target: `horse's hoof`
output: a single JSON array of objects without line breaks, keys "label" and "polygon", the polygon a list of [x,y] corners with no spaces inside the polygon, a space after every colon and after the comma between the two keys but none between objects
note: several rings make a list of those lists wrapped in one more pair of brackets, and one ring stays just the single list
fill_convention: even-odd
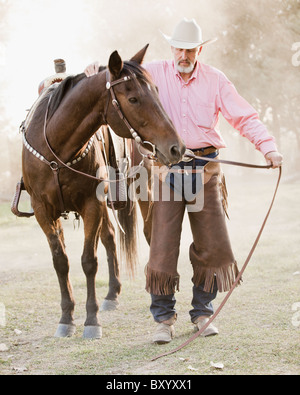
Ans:
[{"label": "horse's hoof", "polygon": [[85,326],[84,329],[83,338],[88,339],[100,339],[102,336],[102,327],[100,326]]},{"label": "horse's hoof", "polygon": [[100,308],[100,311],[110,311],[117,310],[119,305],[118,301],[116,300],[112,300],[104,299],[104,300]]},{"label": "horse's hoof", "polygon": [[70,337],[74,335],[76,331],[76,329],[75,325],[63,324],[59,324],[56,332],[54,336],[54,337],[59,338],[61,338]]}]

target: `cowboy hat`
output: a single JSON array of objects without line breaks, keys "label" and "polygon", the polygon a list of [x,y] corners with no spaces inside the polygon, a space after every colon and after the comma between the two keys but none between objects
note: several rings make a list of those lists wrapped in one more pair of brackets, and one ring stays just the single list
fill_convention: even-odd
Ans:
[{"label": "cowboy hat", "polygon": [[212,39],[204,41],[202,39],[202,31],[200,27],[194,19],[190,20],[184,18],[175,28],[172,36],[168,36],[161,32],[164,38],[168,41],[170,45],[176,48],[185,49],[191,49],[207,44],[211,43],[217,40],[217,38]]}]

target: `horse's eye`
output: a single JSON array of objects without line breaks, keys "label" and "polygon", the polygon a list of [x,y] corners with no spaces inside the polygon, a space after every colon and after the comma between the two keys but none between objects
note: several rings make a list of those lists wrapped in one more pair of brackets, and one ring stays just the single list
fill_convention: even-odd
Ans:
[{"label": "horse's eye", "polygon": [[129,102],[133,104],[136,103],[137,103],[138,100],[136,99],[138,98],[132,97],[130,99],[129,97]]}]

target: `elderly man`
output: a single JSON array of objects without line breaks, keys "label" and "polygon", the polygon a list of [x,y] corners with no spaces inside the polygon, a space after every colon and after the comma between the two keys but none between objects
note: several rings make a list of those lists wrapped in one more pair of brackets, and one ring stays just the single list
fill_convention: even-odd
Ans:
[{"label": "elderly man", "polygon": [[[237,265],[233,255],[227,230],[221,196],[223,191],[223,204],[226,199],[225,184],[219,164],[205,161],[205,157],[217,157],[220,149],[227,147],[218,129],[218,118],[220,112],[231,125],[254,144],[256,148],[264,155],[267,162],[275,168],[282,164],[282,155],[278,152],[274,139],[260,121],[257,113],[249,103],[239,95],[234,86],[221,71],[197,61],[204,46],[216,40],[203,41],[201,29],[194,20],[183,19],[174,29],[172,36],[163,35],[170,45],[174,59],[152,62],[144,65],[157,85],[161,102],[187,147],[204,159],[193,163],[193,169],[199,166],[204,166],[204,206],[199,210],[188,212],[194,242],[190,247],[190,258],[193,269],[193,288],[192,309],[189,314],[196,330],[201,329],[208,321],[213,312],[212,302],[219,291],[228,291],[235,280],[238,273]],[[153,343],[162,344],[170,342],[174,336],[174,325],[177,315],[175,308],[175,294],[179,284],[179,276],[177,269],[182,223],[187,202],[184,196],[181,200],[173,198],[177,193],[169,178],[171,201],[154,201],[152,213],[152,229],[149,261],[146,272],[146,289],[151,295],[151,311],[157,325],[153,338]],[[218,334],[218,329],[211,323],[203,333],[204,337]],[[85,72],[89,76],[98,71],[98,63],[88,66]]]}]

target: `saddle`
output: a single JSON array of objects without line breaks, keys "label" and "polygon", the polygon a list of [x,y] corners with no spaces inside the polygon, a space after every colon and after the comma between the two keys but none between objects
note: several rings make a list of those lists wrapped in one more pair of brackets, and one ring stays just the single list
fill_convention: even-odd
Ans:
[{"label": "saddle", "polygon": [[[116,136],[108,126],[105,126],[100,128],[96,134],[97,138],[102,144],[102,151],[110,180],[111,179],[116,181],[109,184],[109,191],[107,199],[107,206],[113,210],[121,210],[125,208],[127,204],[127,185],[125,175],[130,165],[130,144],[126,140]],[[15,193],[11,205],[11,212],[18,217],[22,217],[29,218],[35,215],[33,211],[25,212],[19,210],[19,204],[22,192],[26,190],[23,180],[23,176],[17,184]],[[24,132],[25,121],[21,126]]]},{"label": "saddle", "polygon": [[[16,186],[16,190],[12,201],[11,208],[11,212],[18,217],[22,217],[29,218],[35,215],[33,211],[28,212],[23,212],[18,209],[21,196],[22,192],[26,190],[22,176],[20,180]],[[25,119],[20,126],[20,132],[25,134],[26,130],[30,123],[32,119],[34,113],[41,101],[44,97],[49,91],[54,89],[59,84],[53,83],[52,85],[47,87],[40,95],[29,110]]]},{"label": "saddle", "polygon": [[[107,206],[114,210],[120,210],[125,208],[127,204],[127,187],[125,174],[126,174],[130,165],[130,144],[126,140],[119,137],[111,130],[109,126],[102,126],[96,133],[97,138],[102,144],[102,151],[109,179],[115,181],[109,183]],[[25,135],[27,129],[32,119],[34,113],[41,101],[50,90],[54,90],[59,83],[56,82],[45,88],[28,112],[26,119],[20,124],[20,131]],[[22,192],[26,190],[23,180],[21,177],[21,180],[17,183],[16,190],[12,203],[11,208],[12,213],[18,217],[24,217],[28,218],[34,215],[33,211],[27,213],[19,210],[18,208]],[[69,216],[65,212],[66,218]]]}]

